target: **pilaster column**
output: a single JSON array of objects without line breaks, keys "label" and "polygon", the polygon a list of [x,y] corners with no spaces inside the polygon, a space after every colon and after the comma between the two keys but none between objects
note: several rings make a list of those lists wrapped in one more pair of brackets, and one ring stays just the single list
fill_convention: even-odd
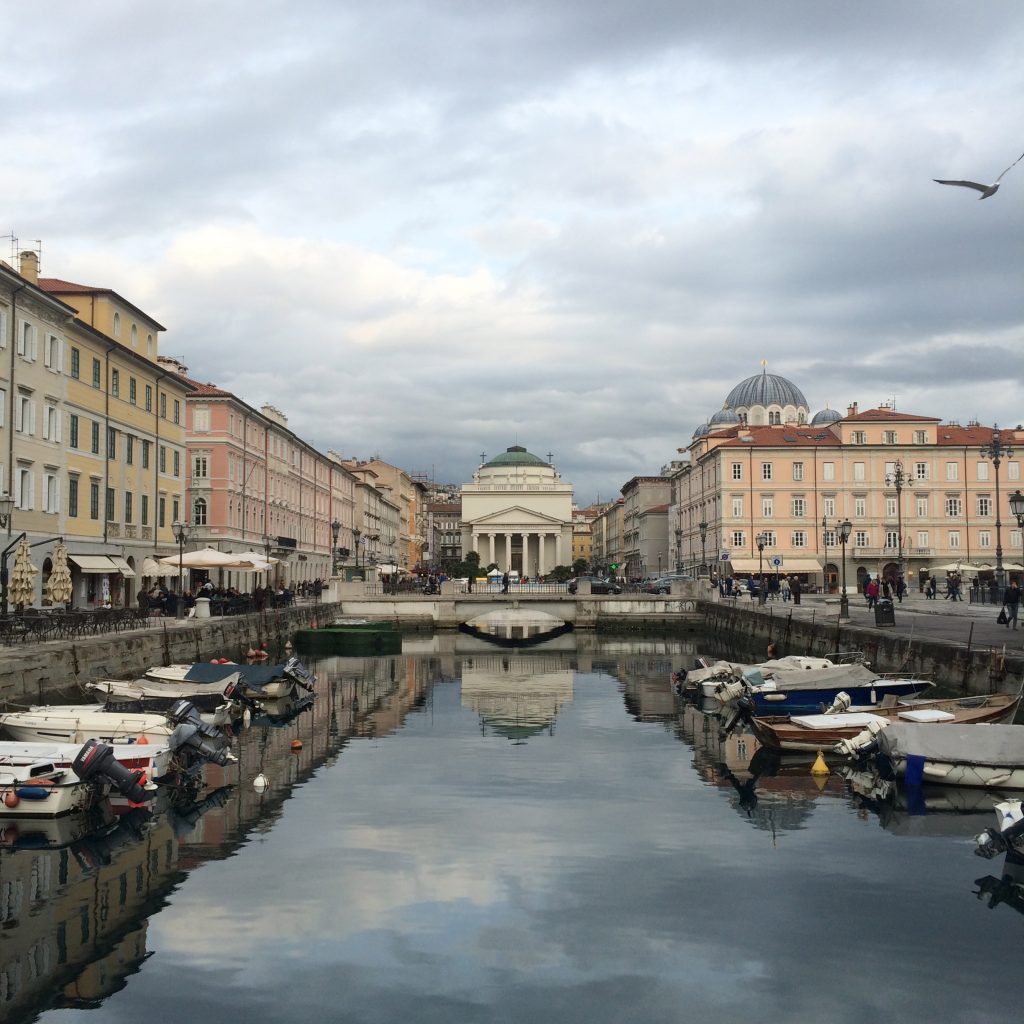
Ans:
[{"label": "pilaster column", "polygon": [[561,565],[565,564],[563,559],[562,542],[562,533],[560,529],[555,535],[555,565]]},{"label": "pilaster column", "polygon": [[505,544],[505,558],[504,565],[501,567],[503,571],[507,571],[511,567],[512,557],[512,536],[509,532],[504,534]]},{"label": "pilaster column", "polygon": [[495,562],[495,535],[493,532],[488,535],[489,539],[489,564]]}]

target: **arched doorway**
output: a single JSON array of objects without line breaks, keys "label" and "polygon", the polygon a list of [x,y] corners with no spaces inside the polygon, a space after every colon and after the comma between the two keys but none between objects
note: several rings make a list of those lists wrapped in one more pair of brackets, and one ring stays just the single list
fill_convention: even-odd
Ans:
[{"label": "arched doorway", "polygon": [[41,602],[41,607],[49,607],[52,603],[49,598],[48,583],[53,567],[52,558],[46,557],[43,562],[41,576],[42,583]]},{"label": "arched doorway", "polygon": [[840,570],[834,563],[827,563],[824,567],[824,594],[838,593],[840,583]]},{"label": "arched doorway", "polygon": [[856,570],[857,590],[858,592],[863,593],[866,582],[870,574],[868,569],[863,566],[858,566]]}]

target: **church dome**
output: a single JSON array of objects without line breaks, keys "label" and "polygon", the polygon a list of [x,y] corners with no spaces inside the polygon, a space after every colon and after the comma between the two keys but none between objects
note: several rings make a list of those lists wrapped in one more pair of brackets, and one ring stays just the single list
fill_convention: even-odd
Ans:
[{"label": "church dome", "polygon": [[529,452],[522,446],[515,445],[509,447],[506,452],[485,463],[483,467],[520,466],[548,466],[549,464],[537,456]]},{"label": "church dome", "polygon": [[829,408],[825,408],[814,415],[810,422],[810,426],[818,426],[825,425],[839,421],[843,418],[842,414],[838,411]]},{"label": "church dome", "polygon": [[695,440],[701,437],[707,436],[710,431],[710,427],[708,423],[703,423],[698,426],[693,433],[692,438]]},{"label": "church dome", "polygon": [[732,408],[749,408],[753,406],[791,406],[808,408],[805,397],[797,386],[784,377],[762,371],[762,373],[749,377],[734,387],[726,398],[725,405]]},{"label": "church dome", "polygon": [[726,406],[716,412],[710,417],[709,424],[711,428],[717,428],[740,423],[740,417],[733,409]]}]

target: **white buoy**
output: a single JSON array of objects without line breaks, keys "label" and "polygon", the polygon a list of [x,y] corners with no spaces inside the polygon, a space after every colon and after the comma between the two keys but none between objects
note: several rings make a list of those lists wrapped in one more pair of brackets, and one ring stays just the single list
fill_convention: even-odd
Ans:
[{"label": "white buoy", "polygon": [[262,772],[253,779],[253,787],[258,792],[263,792],[268,786],[268,781],[266,777]]}]

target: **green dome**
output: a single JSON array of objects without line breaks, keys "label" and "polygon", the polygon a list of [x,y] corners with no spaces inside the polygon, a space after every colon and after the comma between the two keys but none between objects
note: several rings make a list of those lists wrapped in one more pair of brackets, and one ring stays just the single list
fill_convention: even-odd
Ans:
[{"label": "green dome", "polygon": [[547,463],[521,446],[515,445],[509,447],[506,452],[485,463],[484,467],[517,466],[547,466]]}]

